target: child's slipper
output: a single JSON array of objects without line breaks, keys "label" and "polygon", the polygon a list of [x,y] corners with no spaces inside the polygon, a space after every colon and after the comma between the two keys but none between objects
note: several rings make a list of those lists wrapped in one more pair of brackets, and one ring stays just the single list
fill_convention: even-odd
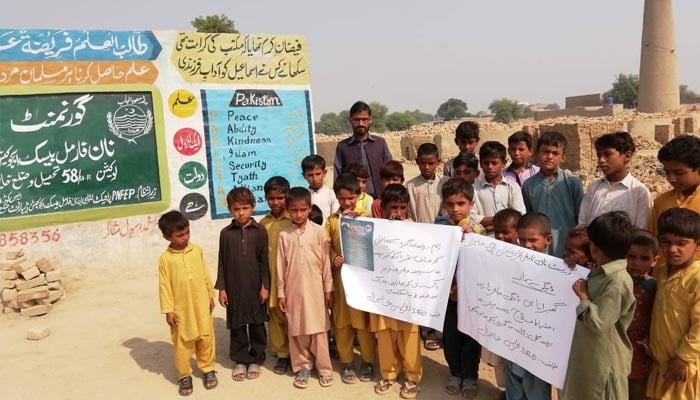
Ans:
[{"label": "child's slipper", "polygon": [[447,381],[445,385],[445,391],[449,394],[454,396],[460,393],[462,380],[459,377],[455,376],[450,376]]},{"label": "child's slipper", "polygon": [[372,364],[367,363],[363,363],[360,368],[360,376],[359,378],[361,382],[367,382],[373,379],[374,375],[374,370]]},{"label": "child's slipper", "polygon": [[245,364],[237,363],[234,367],[232,371],[232,379],[235,381],[244,381],[246,378],[247,368]]},{"label": "child's slipper", "polygon": [[188,396],[192,394],[193,390],[193,385],[192,378],[190,375],[179,380],[179,387],[178,391],[179,395],[184,396]]},{"label": "child's slipper", "polygon": [[417,397],[419,389],[417,385],[413,382],[408,380],[406,380],[401,388],[400,395],[401,398],[406,399],[414,399]]},{"label": "child's slipper", "polygon": [[294,386],[301,389],[305,389],[308,385],[308,381],[310,374],[311,370],[304,368],[302,368],[296,375],[293,382]]},{"label": "child's slipper", "polygon": [[320,374],[319,377],[319,382],[320,386],[325,387],[327,387],[332,385],[334,381],[332,374]]},{"label": "child's slipper", "polygon": [[341,375],[341,381],[344,383],[349,384],[353,384],[357,382],[357,375],[355,369],[355,368],[352,364],[348,364],[343,367],[343,369]]},{"label": "child's slipper", "polygon": [[256,364],[250,364],[247,369],[246,378],[250,380],[255,379],[259,377],[261,372],[261,368],[260,365]]},{"label": "child's slipper", "polygon": [[472,379],[464,379],[462,382],[462,389],[461,396],[468,400],[473,400],[478,397],[479,391],[478,385],[476,380]]},{"label": "child's slipper", "polygon": [[276,363],[273,368],[273,372],[276,374],[282,375],[286,373],[288,370],[290,366],[290,359],[291,358],[288,357],[284,358],[278,358]]},{"label": "child's slipper", "polygon": [[395,380],[391,380],[381,379],[380,381],[375,384],[374,389],[375,393],[381,395],[388,393],[396,382]]},{"label": "child's slipper", "polygon": [[209,390],[215,388],[218,384],[218,380],[216,376],[216,371],[211,371],[204,373],[203,380],[205,389]]}]

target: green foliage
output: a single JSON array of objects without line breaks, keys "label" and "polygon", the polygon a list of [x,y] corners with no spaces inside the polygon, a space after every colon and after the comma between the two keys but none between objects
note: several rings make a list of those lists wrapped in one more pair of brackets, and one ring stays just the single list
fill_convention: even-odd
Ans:
[{"label": "green foliage", "polygon": [[197,32],[212,33],[231,33],[236,34],[241,32],[235,29],[234,21],[230,19],[222,13],[221,15],[200,16],[191,21],[191,25],[195,28]]},{"label": "green foliage", "polygon": [[639,89],[639,79],[638,75],[632,74],[627,74],[619,73],[612,85],[612,89],[603,94],[604,99],[612,96],[614,103],[623,104],[625,108],[636,108]]},{"label": "green foliage", "polygon": [[371,130],[377,132],[381,133],[387,131],[386,121],[386,117],[388,113],[388,107],[382,103],[376,102],[370,102],[369,105],[372,111],[372,123]]},{"label": "green foliage", "polygon": [[413,114],[409,112],[395,112],[390,114],[386,118],[386,127],[391,131],[400,131],[409,129],[412,126],[416,124],[416,120]]},{"label": "green foliage", "polygon": [[407,111],[404,113],[411,114],[414,118],[417,124],[425,123],[433,121],[434,117],[432,114],[426,113],[423,112],[417,109],[412,111]]},{"label": "green foliage", "polygon": [[464,118],[467,117],[467,104],[462,100],[454,98],[450,98],[445,102],[440,105],[437,111],[437,115],[446,121]]},{"label": "green foliage", "polygon": [[342,130],[337,113],[325,113],[320,116],[320,120],[315,123],[315,132],[331,135],[342,133]]},{"label": "green foliage", "polygon": [[680,99],[680,104],[689,104],[700,103],[700,94],[698,94],[688,88],[688,85],[682,84],[679,85]]},{"label": "green foliage", "polygon": [[550,104],[546,104],[544,107],[545,110],[559,110],[560,108],[560,106],[556,103],[548,103]]},{"label": "green foliage", "polygon": [[524,108],[518,104],[516,100],[501,98],[502,99],[493,100],[488,107],[493,115],[493,120],[497,122],[506,123],[510,123],[515,120],[524,117]]}]

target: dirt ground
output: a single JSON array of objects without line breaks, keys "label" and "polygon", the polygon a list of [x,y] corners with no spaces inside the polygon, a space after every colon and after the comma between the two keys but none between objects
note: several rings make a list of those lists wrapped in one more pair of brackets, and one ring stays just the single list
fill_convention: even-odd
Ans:
[{"label": "dirt ground", "polygon": [[[69,278],[63,281],[68,292],[49,315],[29,319],[18,315],[0,315],[0,376],[4,377],[0,389],[0,398],[8,400],[35,399],[154,399],[179,398],[168,327],[159,311],[156,267],[144,264],[142,270],[110,271],[88,274],[83,279]],[[307,399],[337,398],[342,399],[377,399],[372,382],[344,385],[336,371],[334,386],[321,389],[315,376],[305,391],[292,387],[292,377],[275,375],[271,370],[276,358],[269,356],[264,366],[261,378],[237,383],[230,379],[232,364],[227,355],[228,341],[224,310],[218,305],[214,312],[217,344],[217,369],[220,381],[219,386],[210,392],[202,388],[201,373],[195,371],[195,388],[191,399],[219,399],[223,398],[256,399],[274,398]],[[442,351],[425,352],[423,357],[424,377],[419,399],[451,398],[443,389],[448,372]],[[492,368],[482,364],[480,399],[495,399],[499,391],[490,383],[493,379]],[[34,342],[25,339],[27,329],[39,325],[49,326],[52,334],[43,340]],[[399,390],[397,385],[395,391],[381,397],[399,399]]]}]

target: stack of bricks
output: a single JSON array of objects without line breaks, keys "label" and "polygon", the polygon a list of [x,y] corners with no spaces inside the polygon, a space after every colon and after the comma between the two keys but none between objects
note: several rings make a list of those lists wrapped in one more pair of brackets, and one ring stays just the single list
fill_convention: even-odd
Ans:
[{"label": "stack of bricks", "polygon": [[58,300],[64,296],[64,290],[61,285],[61,272],[56,267],[55,263],[43,257],[32,261],[28,260],[22,250],[6,252],[3,260],[0,260],[0,274],[2,278],[2,285],[0,291],[0,297],[4,314],[20,313],[24,316],[37,316],[47,314]]}]

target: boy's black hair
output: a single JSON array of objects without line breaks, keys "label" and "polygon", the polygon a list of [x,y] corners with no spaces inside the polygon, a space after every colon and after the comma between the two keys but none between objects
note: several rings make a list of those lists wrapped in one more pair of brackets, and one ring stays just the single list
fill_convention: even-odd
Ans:
[{"label": "boy's black hair", "polygon": [[499,142],[495,141],[487,141],[482,144],[479,150],[479,157],[482,161],[488,159],[486,158],[499,157],[505,164],[507,151],[505,146]]},{"label": "boy's black hair", "polygon": [[293,187],[286,193],[285,202],[288,208],[292,202],[303,201],[310,206],[311,204],[311,194],[309,190],[303,187]]},{"label": "boy's black hair", "polygon": [[381,167],[379,173],[381,178],[387,179],[388,178],[392,178],[399,177],[403,182],[404,178],[404,172],[403,165],[399,162],[395,160],[390,160]]},{"label": "boy's black hair", "polygon": [[545,214],[536,212],[532,212],[522,215],[517,224],[517,229],[536,229],[540,234],[544,236],[551,235],[551,224],[549,218]]},{"label": "boy's black hair", "polygon": [[538,139],[536,146],[536,151],[539,151],[542,146],[551,146],[562,147],[565,154],[566,150],[567,144],[567,139],[562,133],[555,131],[551,131],[549,132],[544,132]]},{"label": "boy's black hair", "polygon": [[479,142],[479,135],[480,127],[478,123],[474,121],[465,121],[458,125],[455,131],[455,140],[460,140],[475,139]]},{"label": "boy's black hair", "polygon": [[417,152],[417,158],[434,155],[438,158],[439,158],[439,152],[437,146],[433,143],[423,143],[418,147]]},{"label": "boy's black hair", "polygon": [[627,213],[620,211],[612,211],[601,215],[595,218],[587,227],[587,234],[590,242],[600,249],[601,252],[611,260],[622,259],[626,259],[631,244],[635,229]]},{"label": "boy's black hair", "polygon": [[395,183],[386,186],[382,192],[381,197],[382,207],[386,206],[389,202],[395,202],[408,203],[410,198],[408,191],[404,186],[400,184]]},{"label": "boy's black hair", "polygon": [[[584,241],[584,245],[582,249],[586,257],[586,260],[593,260],[592,255],[590,249],[590,240],[588,237],[587,228],[582,226],[574,228],[570,231],[567,239],[572,238],[580,238]],[[579,262],[584,262],[584,260],[579,260]]]},{"label": "boy's black hair", "polygon": [[326,169],[326,163],[324,158],[318,155],[310,155],[305,157],[301,162],[302,173],[304,173],[317,167],[318,167],[324,170]]},{"label": "boy's black hair", "polygon": [[655,235],[651,232],[647,230],[643,229],[635,229],[632,240],[631,244],[646,248],[650,250],[652,254],[657,255],[659,248],[659,244],[658,240]]},{"label": "boy's black hair", "polygon": [[474,190],[472,184],[469,183],[459,178],[451,178],[443,185],[442,190],[442,198],[444,202],[449,196],[458,195],[462,195],[467,198],[470,202],[474,202]]},{"label": "boy's black hair", "polygon": [[244,204],[248,204],[255,207],[255,197],[251,190],[245,187],[238,187],[233,189],[228,193],[226,197],[227,205],[229,208],[236,202]]},{"label": "boy's black hair", "polygon": [[161,232],[164,237],[169,237],[174,233],[172,232],[183,230],[189,226],[189,222],[183,214],[175,210],[167,212],[160,217],[158,221],[158,226]]},{"label": "boy's black hair", "polygon": [[356,114],[361,112],[366,111],[370,117],[372,116],[372,112],[370,106],[366,103],[362,101],[356,101],[351,107],[349,111],[349,116],[351,117]]},{"label": "boy's black hair", "polygon": [[524,142],[530,151],[532,148],[532,136],[530,133],[523,131],[517,131],[508,137],[507,141],[509,146],[511,145],[515,145],[520,142]]},{"label": "boy's black hair", "polygon": [[694,170],[700,169],[700,138],[693,135],[682,135],[677,137],[676,137],[661,147],[658,153],[658,160],[662,162],[665,161],[675,161],[683,164]]},{"label": "boy's black hair", "polygon": [[323,215],[321,209],[317,206],[318,205],[312,204],[310,213],[308,219],[317,224],[318,225],[322,226],[323,224]]},{"label": "boy's black hair", "polygon": [[287,193],[290,188],[290,184],[288,180],[281,176],[273,176],[266,181],[264,185],[264,191],[267,196],[271,192],[275,191],[279,191],[283,193]]},{"label": "boy's black hair", "polygon": [[344,173],[334,182],[333,189],[336,194],[342,189],[350,191],[352,193],[359,195],[361,192],[359,183],[357,178],[354,174],[350,173]]},{"label": "boy's black hair", "polygon": [[359,178],[369,178],[370,174],[368,168],[361,164],[357,163],[352,163],[347,167],[345,171],[342,172],[346,173],[350,173],[354,175]]},{"label": "boy's black hair", "polygon": [[474,170],[478,170],[479,164],[479,159],[475,155],[468,153],[460,153],[453,159],[453,168],[455,169],[465,164],[469,168]]},{"label": "boy's black hair", "polygon": [[659,216],[657,225],[659,234],[659,236],[666,234],[672,234],[679,237],[688,238],[695,240],[700,240],[700,215],[691,209],[675,207],[666,210]]},{"label": "boy's black hair", "polygon": [[633,154],[636,150],[633,138],[628,132],[621,131],[612,133],[605,134],[597,138],[594,143],[595,150],[609,149],[613,149],[622,154],[629,152]]},{"label": "boy's black hair", "polygon": [[494,226],[499,225],[497,226],[513,225],[517,227],[518,223],[522,216],[520,212],[514,209],[510,208],[506,208],[499,211],[494,215],[492,222]]}]

